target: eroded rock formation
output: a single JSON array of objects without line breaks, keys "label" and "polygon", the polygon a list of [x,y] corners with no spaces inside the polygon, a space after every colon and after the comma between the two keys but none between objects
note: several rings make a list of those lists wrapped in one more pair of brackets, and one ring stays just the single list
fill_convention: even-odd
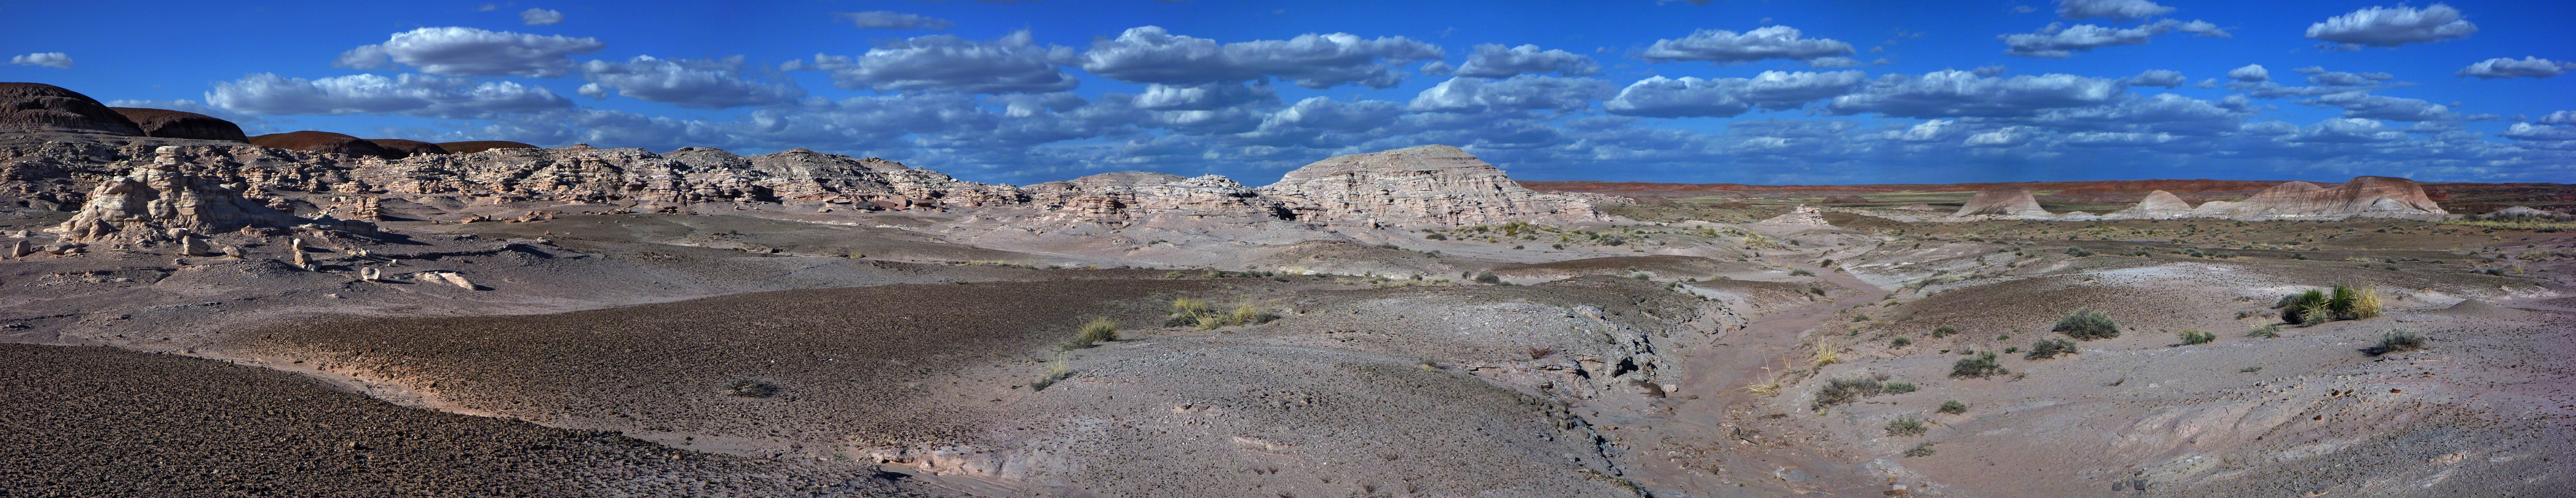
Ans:
[{"label": "eroded rock formation", "polygon": [[508,141],[461,141],[457,142],[443,142],[434,144],[450,153],[463,154],[478,152],[495,149],[518,148],[532,149],[541,148],[530,144]]},{"label": "eroded rock formation", "polygon": [[2241,201],[2212,201],[2193,209],[2193,216],[2225,218],[2248,221],[2314,219],[2340,219],[2356,217],[2427,219],[2448,216],[2447,212],[2431,199],[2417,182],[2402,178],[2361,176],[2333,188],[2297,181],[2287,182],[2259,192]]},{"label": "eroded rock formation", "polygon": [[291,226],[297,221],[293,217],[242,197],[236,188],[214,184],[204,178],[181,171],[185,148],[163,145],[149,163],[136,165],[128,175],[99,183],[75,216],[53,230],[65,241],[152,244],[185,239],[187,233],[220,233],[253,226]]},{"label": "eroded rock formation", "polygon": [[2049,212],[2043,209],[2028,190],[2019,188],[1999,187],[1981,190],[1951,216],[1953,217],[1992,216],[2019,218],[2044,218],[2052,216]]},{"label": "eroded rock formation", "polygon": [[400,152],[403,157],[427,154],[446,154],[450,152],[436,144],[413,140],[381,138],[364,140],[390,150]]},{"label": "eroded rock formation", "polygon": [[2178,196],[2163,190],[2157,190],[2150,193],[2138,203],[2128,208],[2114,212],[2104,217],[2111,219],[2169,219],[2189,217],[2193,215],[2192,206]]},{"label": "eroded rock formation", "polygon": [[150,137],[247,142],[248,138],[238,125],[229,121],[195,113],[163,109],[115,107],[111,109],[135,123],[140,128],[140,135]]},{"label": "eroded rock formation", "polygon": [[257,146],[301,151],[400,159],[408,154],[378,145],[373,142],[344,134],[308,130],[293,132],[261,135],[247,138],[247,142]]},{"label": "eroded rock formation", "polygon": [[99,133],[132,136],[143,135],[142,131],[134,122],[89,96],[56,86],[38,83],[0,83],[0,132],[54,132]]},{"label": "eroded rock formation", "polygon": [[1279,199],[1300,221],[1394,227],[1475,225],[1520,221],[1537,221],[1565,223],[1595,221],[1603,218],[1590,201],[1574,196],[1533,192],[1512,181],[1497,168],[1454,146],[1434,145],[1328,158],[1291,171],[1277,183],[1258,189],[1263,196]]}]

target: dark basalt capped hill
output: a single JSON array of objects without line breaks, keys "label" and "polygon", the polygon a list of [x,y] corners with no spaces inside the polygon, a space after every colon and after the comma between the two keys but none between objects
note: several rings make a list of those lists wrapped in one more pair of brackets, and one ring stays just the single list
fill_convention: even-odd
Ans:
[{"label": "dark basalt capped hill", "polygon": [[264,147],[312,152],[322,152],[361,156],[369,156],[398,159],[409,155],[400,151],[387,148],[370,141],[343,134],[310,130],[249,137],[246,141],[252,144]]},{"label": "dark basalt capped hill", "polygon": [[366,140],[384,148],[401,152],[405,156],[425,154],[446,154],[450,152],[437,144],[421,141],[401,139],[380,138]]},{"label": "dark basalt capped hill", "polygon": [[113,111],[129,119],[139,127],[142,136],[162,138],[173,138],[246,142],[247,136],[238,125],[229,121],[197,113],[163,109],[119,107],[111,107]]},{"label": "dark basalt capped hill", "polygon": [[0,83],[0,131],[27,132],[86,132],[133,136],[140,136],[144,133],[133,121],[89,96],[53,85],[38,83]]},{"label": "dark basalt capped hill", "polygon": [[524,143],[509,141],[487,140],[485,141],[471,141],[445,142],[434,144],[450,153],[461,154],[466,154],[495,149],[524,148],[531,149],[542,147]]}]

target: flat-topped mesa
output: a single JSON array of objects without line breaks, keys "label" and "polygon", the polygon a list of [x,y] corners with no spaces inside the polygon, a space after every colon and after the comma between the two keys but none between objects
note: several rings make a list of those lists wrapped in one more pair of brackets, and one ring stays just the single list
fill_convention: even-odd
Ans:
[{"label": "flat-topped mesa", "polygon": [[189,233],[202,234],[220,233],[256,226],[294,226],[302,220],[243,198],[238,191],[181,171],[183,147],[165,146],[156,149],[157,156],[149,163],[136,165],[126,177],[103,180],[92,192],[80,211],[67,221],[53,229],[65,242],[153,244],[185,240]]},{"label": "flat-topped mesa", "polygon": [[2432,219],[2448,216],[2447,212],[2428,196],[2417,182],[2403,178],[2362,176],[2332,188],[2301,181],[2287,182],[2261,191],[2241,201],[2212,201],[2193,209],[2193,216],[2235,219],[2245,221],[2318,219],[2336,220],[2354,217]]},{"label": "flat-topped mesa", "polygon": [[2154,190],[2138,203],[2130,207],[2105,215],[2105,219],[2170,219],[2183,218],[2192,216],[2192,206],[2178,196],[2164,190]]},{"label": "flat-topped mesa", "polygon": [[1980,190],[1951,217],[1991,216],[2030,219],[2041,219],[2054,216],[2040,206],[2033,195],[2027,189],[2006,187],[1997,187]]},{"label": "flat-topped mesa", "polygon": [[1522,187],[1497,168],[1454,146],[1435,145],[1343,156],[1322,160],[1287,173],[1280,182],[1258,189],[1263,196],[1278,199],[1299,221],[1389,227],[1479,225],[1514,221],[1585,222],[1605,219],[1590,202],[1575,196],[1540,193]]}]

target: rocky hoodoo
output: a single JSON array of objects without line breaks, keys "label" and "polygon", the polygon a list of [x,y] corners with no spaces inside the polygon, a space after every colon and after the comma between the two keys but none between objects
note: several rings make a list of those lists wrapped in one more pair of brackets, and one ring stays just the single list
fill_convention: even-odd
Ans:
[{"label": "rocky hoodoo", "polygon": [[220,233],[255,226],[292,226],[298,219],[244,198],[233,188],[216,185],[206,179],[182,172],[185,147],[161,146],[152,162],[135,166],[127,176],[103,181],[94,189],[80,211],[54,230],[66,242],[127,243],[148,246],[164,242],[185,242],[191,234]]},{"label": "rocky hoodoo", "polygon": [[2428,219],[2446,217],[2448,213],[2431,199],[2417,182],[2402,178],[2361,176],[2331,188],[2308,182],[2291,181],[2263,190],[2241,201],[2211,201],[2192,210],[2195,217],[2227,218],[2246,221],[2320,219],[2343,219],[2353,217]]},{"label": "rocky hoodoo", "polygon": [[1981,190],[1951,216],[1954,217],[1991,216],[2018,218],[2047,218],[2053,216],[2040,206],[2033,195],[2027,189],[2000,187]]},{"label": "rocky hoodoo", "polygon": [[368,156],[399,160],[408,154],[381,146],[370,141],[343,134],[308,130],[249,137],[246,141],[256,146],[311,152],[331,153],[355,156]]},{"label": "rocky hoodoo", "polygon": [[465,154],[495,149],[508,149],[512,148],[527,149],[533,149],[542,148],[530,144],[508,141],[460,141],[458,142],[444,142],[433,144],[450,153]]},{"label": "rocky hoodoo", "polygon": [[1279,182],[1258,189],[1261,195],[1279,200],[1299,221],[1391,227],[1478,225],[1513,221],[1584,222],[1604,219],[1591,202],[1577,196],[1534,192],[1507,178],[1501,170],[1454,146],[1434,145],[1328,158],[1287,173]]},{"label": "rocky hoodoo", "polygon": [[2172,219],[2192,216],[2192,207],[2178,196],[2163,190],[2157,190],[2150,193],[2138,203],[2130,207],[2105,215],[2109,219]]},{"label": "rocky hoodoo", "polygon": [[133,121],[89,96],[56,86],[38,83],[0,83],[0,132],[54,132],[99,133],[140,137],[144,133]]},{"label": "rocky hoodoo", "polygon": [[248,138],[238,125],[229,121],[196,113],[163,109],[115,107],[111,109],[135,123],[140,129],[140,135],[150,137],[247,142]]},{"label": "rocky hoodoo", "polygon": [[404,157],[426,154],[448,154],[449,151],[433,143],[412,140],[379,138],[365,140],[387,149],[400,152]]}]

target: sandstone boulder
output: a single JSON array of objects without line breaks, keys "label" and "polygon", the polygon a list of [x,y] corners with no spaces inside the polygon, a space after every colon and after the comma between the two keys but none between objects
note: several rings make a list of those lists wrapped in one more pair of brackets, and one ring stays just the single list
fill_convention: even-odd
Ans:
[{"label": "sandstone boulder", "polygon": [[139,127],[141,135],[151,137],[246,142],[248,138],[238,125],[229,121],[196,113],[163,109],[115,107],[111,109],[135,123]]},{"label": "sandstone boulder", "polygon": [[1279,182],[1258,189],[1261,195],[1279,200],[1300,221],[1387,227],[1479,225],[1517,221],[1571,223],[1604,219],[1589,201],[1579,197],[1534,192],[1509,179],[1501,170],[1458,148],[1443,144],[1327,158],[1287,173]]},{"label": "sandstone boulder", "polygon": [[100,182],[77,214],[54,230],[66,241],[100,241],[133,242],[144,245],[167,241],[174,228],[196,233],[220,233],[255,226],[292,226],[299,220],[241,197],[239,193],[202,178],[181,172],[184,147],[164,146],[156,149],[158,155],[149,163],[135,166],[127,176]]},{"label": "sandstone boulder", "polygon": [[0,83],[0,132],[55,132],[98,133],[129,136],[140,136],[144,133],[134,122],[89,96],[53,85],[38,83]]},{"label": "sandstone boulder", "polygon": [[436,143],[435,145],[450,153],[461,154],[466,154],[495,149],[537,149],[541,147],[525,143],[493,140],[495,141],[465,141]]},{"label": "sandstone boulder", "polygon": [[1993,216],[2015,218],[2047,218],[2053,216],[2040,206],[2033,195],[2027,189],[2006,187],[1997,187],[1981,190],[1951,216],[1956,217],[1983,216]]},{"label": "sandstone boulder", "polygon": [[256,146],[310,152],[333,153],[354,156],[369,156],[390,159],[399,159],[408,155],[398,151],[386,148],[366,140],[343,134],[308,130],[249,137],[246,141]]}]

